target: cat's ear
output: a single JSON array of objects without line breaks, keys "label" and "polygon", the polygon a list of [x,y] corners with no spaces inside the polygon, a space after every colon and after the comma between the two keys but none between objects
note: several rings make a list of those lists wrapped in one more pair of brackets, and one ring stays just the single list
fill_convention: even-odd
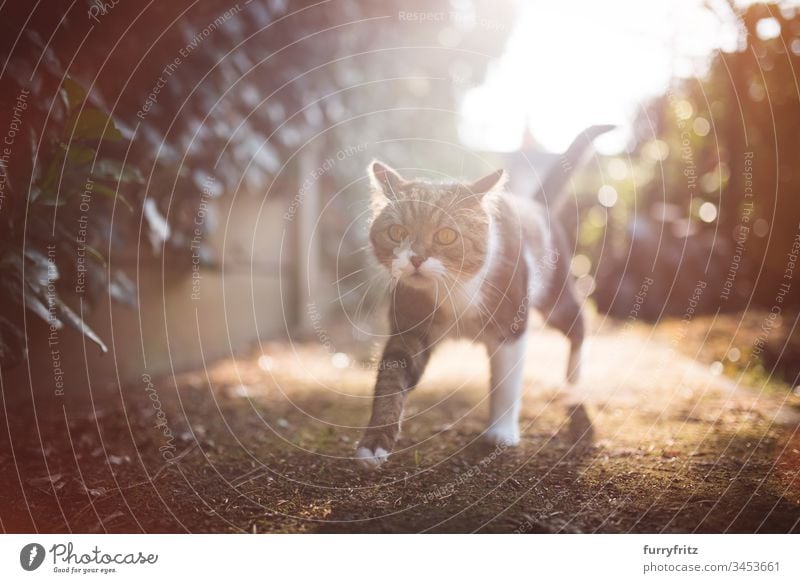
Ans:
[{"label": "cat's ear", "polygon": [[475,181],[466,185],[467,192],[468,196],[475,197],[479,199],[489,192],[500,188],[505,184],[506,176],[503,169],[499,169]]},{"label": "cat's ear", "polygon": [[399,173],[387,165],[379,161],[375,160],[368,166],[368,173],[372,184],[374,188],[384,194],[387,198],[394,199],[398,197],[400,187],[405,181]]}]

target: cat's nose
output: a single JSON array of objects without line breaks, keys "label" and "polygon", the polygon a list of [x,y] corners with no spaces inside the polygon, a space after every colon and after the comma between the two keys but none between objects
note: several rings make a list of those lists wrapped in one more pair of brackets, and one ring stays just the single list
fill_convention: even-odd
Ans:
[{"label": "cat's nose", "polygon": [[410,261],[414,267],[418,269],[423,262],[424,262],[426,258],[418,255],[414,255],[410,257]]}]

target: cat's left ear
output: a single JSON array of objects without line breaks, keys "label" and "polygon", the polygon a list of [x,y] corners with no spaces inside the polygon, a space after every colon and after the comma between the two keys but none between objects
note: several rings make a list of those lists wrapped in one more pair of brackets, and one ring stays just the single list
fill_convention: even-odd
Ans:
[{"label": "cat's left ear", "polygon": [[505,184],[506,176],[503,169],[499,169],[471,183],[466,185],[467,192],[468,195],[473,196],[479,199],[489,192],[501,188]]}]

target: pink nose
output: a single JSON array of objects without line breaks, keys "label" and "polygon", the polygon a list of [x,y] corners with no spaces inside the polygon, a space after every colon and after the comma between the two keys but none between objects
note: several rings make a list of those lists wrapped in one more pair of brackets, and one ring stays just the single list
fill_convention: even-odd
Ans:
[{"label": "pink nose", "polygon": [[411,262],[415,268],[419,268],[421,264],[425,261],[426,258],[416,255],[410,257]]}]

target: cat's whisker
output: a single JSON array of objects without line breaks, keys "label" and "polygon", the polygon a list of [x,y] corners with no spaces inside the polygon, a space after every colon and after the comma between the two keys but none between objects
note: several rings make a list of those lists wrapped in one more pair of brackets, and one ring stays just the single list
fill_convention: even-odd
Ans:
[{"label": "cat's whisker", "polygon": [[365,267],[364,267],[359,269],[358,269],[345,275],[333,282],[332,285],[336,285],[340,283],[346,279],[364,271],[369,268]]},{"label": "cat's whisker", "polygon": [[[443,281],[446,294],[446,298],[450,303],[451,308],[453,312],[453,319],[451,327],[454,325],[456,330],[456,336],[461,336],[461,322],[462,314],[460,314],[453,298],[453,292],[451,287],[447,285],[447,281]],[[449,329],[445,329],[442,333],[442,337],[446,336],[452,331]],[[436,305],[440,305],[437,300]]]},{"label": "cat's whisker", "polygon": [[382,284],[383,288],[380,293],[376,293],[376,300],[372,303],[372,307],[364,319],[370,320],[374,313],[377,308],[383,305],[383,302],[379,298],[383,298],[386,294],[391,288],[392,282],[389,280],[383,279]]},{"label": "cat's whisker", "polygon": [[357,285],[351,289],[343,293],[338,295],[337,300],[342,300],[362,287],[367,284],[373,280],[365,280]]},{"label": "cat's whisker", "polygon": [[454,317],[454,323],[456,327],[456,332],[460,337],[461,333],[460,325],[461,315],[453,299],[453,293],[451,288],[445,282],[444,284],[447,294],[447,298],[450,302],[453,311]]},{"label": "cat's whisker", "polygon": [[372,244],[371,243],[367,243],[366,245],[359,247],[344,255],[346,257],[351,257],[356,254],[361,253],[368,250],[372,248]]},{"label": "cat's whisker", "polygon": [[370,290],[376,282],[382,281],[382,277],[379,276],[382,274],[378,274],[373,278],[370,281],[369,285],[364,292],[358,304],[353,318],[357,321],[361,321],[360,318],[361,310],[366,299],[369,295]]}]

